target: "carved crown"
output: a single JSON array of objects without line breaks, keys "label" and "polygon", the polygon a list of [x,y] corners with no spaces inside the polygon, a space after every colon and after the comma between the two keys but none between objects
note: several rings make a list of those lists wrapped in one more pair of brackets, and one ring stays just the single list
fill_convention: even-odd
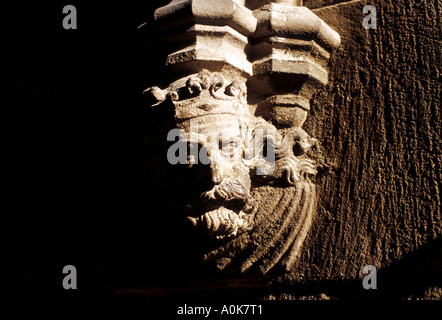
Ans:
[{"label": "carved crown", "polygon": [[231,82],[226,81],[222,76],[216,73],[212,73],[203,68],[197,75],[190,76],[183,80],[172,84],[167,89],[161,89],[158,87],[152,87],[145,90],[144,93],[148,93],[152,95],[156,101],[152,106],[156,106],[166,101],[171,101],[175,110],[175,119],[181,121],[203,116],[221,114],[230,114],[242,117],[247,110],[246,95],[246,86],[235,81]]}]

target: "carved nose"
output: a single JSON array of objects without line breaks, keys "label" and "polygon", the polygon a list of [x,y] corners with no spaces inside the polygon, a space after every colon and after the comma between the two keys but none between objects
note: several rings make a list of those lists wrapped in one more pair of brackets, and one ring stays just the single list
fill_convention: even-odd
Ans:
[{"label": "carved nose", "polygon": [[218,165],[214,164],[211,165],[212,177],[212,182],[216,185],[220,184],[222,180],[222,176],[221,171]]}]

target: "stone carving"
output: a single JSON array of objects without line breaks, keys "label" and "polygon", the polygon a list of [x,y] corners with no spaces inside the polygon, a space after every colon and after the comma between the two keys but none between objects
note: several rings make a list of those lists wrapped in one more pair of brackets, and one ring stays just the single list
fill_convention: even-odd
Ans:
[{"label": "stone carving", "polygon": [[307,155],[310,148],[318,146],[317,141],[302,129],[313,93],[327,82],[326,64],[332,49],[339,45],[339,36],[308,9],[295,5],[298,1],[219,1],[175,0],[155,12],[156,30],[163,33],[164,46],[170,52],[166,59],[166,68],[170,73],[171,84],[166,88],[152,87],[145,90],[145,94],[150,95],[156,108],[171,108],[178,139],[173,148],[192,151],[185,153],[184,163],[189,167],[202,165],[210,169],[211,188],[202,192],[194,199],[189,199],[183,210],[193,226],[219,241],[218,247],[204,254],[204,262],[215,262],[218,269],[233,272],[244,272],[252,270],[265,274],[278,264],[292,271],[315,214],[316,190],[312,179],[317,173],[317,162]]},{"label": "stone carving", "polygon": [[[252,230],[254,223],[254,216],[257,209],[253,198],[250,194],[251,181],[250,170],[265,165],[267,161],[258,153],[253,154],[254,148],[254,134],[257,128],[265,133],[264,129],[274,129],[266,122],[256,118],[251,114],[246,101],[246,87],[242,84],[235,82],[228,82],[220,75],[204,69],[197,74],[181,80],[162,90],[157,87],[151,88],[145,91],[153,94],[159,101],[154,106],[168,98],[174,105],[176,125],[181,130],[181,142],[190,144],[196,148],[204,148],[203,156],[209,160],[205,163],[211,167],[211,178],[214,185],[212,189],[202,193],[198,199],[187,206],[190,212],[189,220],[199,229],[203,229],[212,236],[218,239],[231,238],[244,232]],[[188,165],[192,165],[199,160],[194,158],[202,155],[201,150],[189,154]],[[257,147],[262,150],[262,145]]]}]

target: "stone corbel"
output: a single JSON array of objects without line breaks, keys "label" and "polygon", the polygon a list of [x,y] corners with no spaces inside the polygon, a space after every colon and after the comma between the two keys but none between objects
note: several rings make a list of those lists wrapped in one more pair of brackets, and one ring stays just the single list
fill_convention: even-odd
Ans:
[{"label": "stone corbel", "polygon": [[196,73],[205,68],[211,71],[220,71],[227,68],[245,79],[252,74],[252,66],[247,58],[246,49],[248,38],[256,29],[257,22],[251,10],[244,6],[244,1],[222,0],[173,0],[167,5],[156,10],[154,16],[156,30],[164,35],[162,45],[170,50],[166,62],[167,67],[178,75]]},{"label": "stone corbel", "polygon": [[249,88],[257,95],[258,105],[258,113],[270,120],[279,128],[290,127],[301,127],[305,120],[310,107],[309,102],[315,92],[326,84],[328,79],[327,66],[331,51],[339,46],[340,42],[339,35],[308,9],[288,4],[289,1],[278,1],[282,3],[269,3],[255,10],[254,15],[257,19],[257,27],[251,40],[252,46],[249,56],[253,64],[253,75],[249,81]]},{"label": "stone corbel", "polygon": [[197,73],[202,69],[227,74],[235,80],[248,83],[250,104],[256,106],[256,113],[280,128],[301,127],[310,108],[309,101],[315,92],[326,84],[328,78],[327,65],[331,51],[340,45],[340,36],[307,8],[299,6],[301,1],[288,0],[284,1],[198,0],[173,0],[167,5],[156,10],[154,16],[156,31],[163,34],[163,45],[169,52],[166,59],[166,65],[177,77]]},{"label": "stone corbel", "polygon": [[[276,156],[273,171],[269,171],[268,179],[285,180],[287,186],[274,191],[282,193],[281,197],[294,200],[286,203],[287,210],[282,207],[275,208],[275,212],[262,211],[252,195],[260,192],[262,186],[254,185],[252,177],[248,177],[251,159],[243,159],[242,164],[224,168],[237,182],[220,181],[211,192],[205,193],[203,201],[226,195],[227,188],[240,190],[246,205],[237,210],[231,206],[227,208],[212,207],[204,216],[189,218],[196,226],[208,228],[208,233],[219,239],[228,239],[232,240],[207,255],[206,260],[219,260],[219,269],[223,269],[238,257],[241,272],[245,272],[257,265],[264,274],[280,262],[288,271],[292,269],[310,227],[316,207],[316,193],[314,183],[308,179],[316,174],[316,162],[305,155],[309,148],[317,142],[301,128],[307,116],[313,94],[327,83],[328,76],[327,65],[331,52],[341,44],[339,35],[308,9],[301,6],[302,1],[236,0],[173,0],[167,5],[156,10],[154,16],[154,32],[160,35],[166,70],[164,77],[168,77],[171,86],[162,89],[157,86],[144,91],[153,97],[156,108],[161,108],[164,101],[174,108],[177,127],[188,131],[187,120],[199,117],[201,125],[213,125],[213,131],[219,130],[218,122],[239,119],[241,130],[249,130],[244,136],[253,134],[260,128],[272,129],[277,132],[273,142]],[[247,247],[252,254],[247,257],[241,256],[240,251]],[[269,233],[267,223],[270,219],[275,230]]]}]

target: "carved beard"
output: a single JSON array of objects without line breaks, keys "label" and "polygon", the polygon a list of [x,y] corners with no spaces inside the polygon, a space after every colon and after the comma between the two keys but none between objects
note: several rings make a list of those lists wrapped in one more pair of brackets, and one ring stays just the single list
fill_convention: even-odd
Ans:
[{"label": "carved beard", "polygon": [[227,238],[232,238],[240,234],[251,230],[254,225],[254,215],[256,211],[255,201],[249,194],[239,180],[235,179],[223,179],[220,184],[201,195],[198,201],[190,207],[196,211],[201,210],[207,211],[199,217],[187,217],[196,228],[202,230],[211,236],[219,240]]}]

